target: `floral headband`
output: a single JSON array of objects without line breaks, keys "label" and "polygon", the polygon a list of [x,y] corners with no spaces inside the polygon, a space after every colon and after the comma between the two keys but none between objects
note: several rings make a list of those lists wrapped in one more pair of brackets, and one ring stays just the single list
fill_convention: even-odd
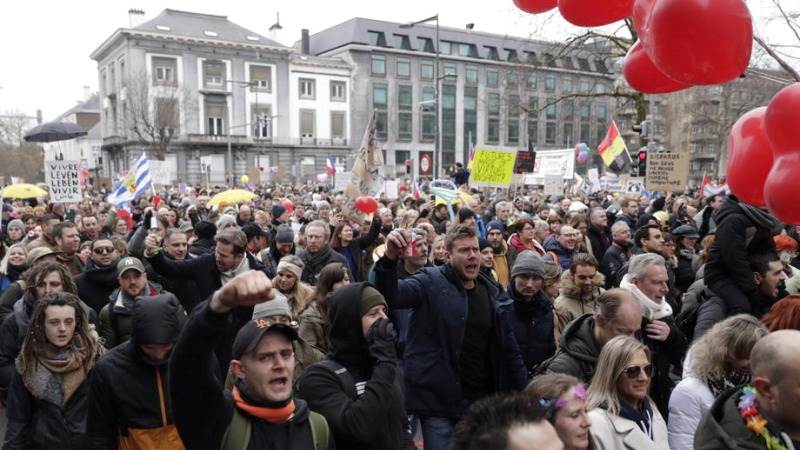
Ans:
[{"label": "floral headband", "polygon": [[[551,399],[543,399],[545,398],[539,400],[539,404],[545,409],[545,416],[547,420],[552,422],[557,411],[565,406],[567,401],[561,398]],[[587,397],[585,386],[581,383],[574,386],[574,392],[576,397],[581,400],[586,401]]]}]

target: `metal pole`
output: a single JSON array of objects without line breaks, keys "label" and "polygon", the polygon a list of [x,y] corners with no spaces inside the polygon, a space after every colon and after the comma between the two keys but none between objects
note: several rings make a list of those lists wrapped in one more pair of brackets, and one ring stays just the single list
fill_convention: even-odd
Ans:
[{"label": "metal pole", "polygon": [[230,123],[228,123],[227,130],[227,141],[228,161],[229,167],[228,165],[229,178],[228,182],[231,186],[234,182],[234,175],[233,162],[232,149],[231,134],[231,130]]},{"label": "metal pole", "polygon": [[435,33],[436,42],[435,55],[435,96],[436,100],[435,117],[435,136],[434,157],[435,165],[434,176],[437,178],[441,178],[441,165],[442,161],[441,157],[440,132],[440,107],[441,103],[439,86],[440,80],[440,76],[439,72],[440,66],[440,47],[439,22],[438,13],[436,14]]}]

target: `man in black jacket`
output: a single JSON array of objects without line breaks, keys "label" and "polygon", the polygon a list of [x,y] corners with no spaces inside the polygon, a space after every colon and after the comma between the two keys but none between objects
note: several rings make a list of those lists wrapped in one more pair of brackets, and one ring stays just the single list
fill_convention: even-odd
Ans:
[{"label": "man in black jacket", "polygon": [[151,438],[159,442],[162,450],[182,450],[183,446],[173,424],[171,403],[169,392],[167,363],[174,343],[180,333],[180,323],[177,316],[180,305],[176,297],[170,293],[152,297],[140,297],[133,307],[131,339],[110,351],[99,360],[91,374],[89,401],[89,416],[87,432],[92,450],[116,450],[121,440],[136,444],[141,439]]},{"label": "man in black jacket", "polygon": [[387,315],[387,305],[382,295],[369,283],[354,283],[338,290],[326,300],[331,324],[330,336],[331,344],[330,351],[325,360],[308,367],[300,380],[298,395],[307,401],[310,407],[323,415],[331,426],[338,448],[353,449],[397,450],[414,448],[408,431],[401,372],[399,368],[395,348],[395,333]]},{"label": "man in black jacket", "polygon": [[614,286],[618,271],[629,261],[631,254],[631,230],[625,221],[617,221],[611,227],[612,242],[602,259],[601,264],[601,272],[605,275],[606,283],[606,289],[610,289]]},{"label": "man in black jacket", "polygon": [[335,449],[334,440],[330,438],[329,428],[323,417],[310,411],[306,402],[293,396],[292,385],[294,358],[291,342],[299,337],[291,326],[262,319],[248,321],[236,336],[230,368],[235,378],[233,389],[222,391],[217,373],[212,349],[228,326],[233,308],[245,309],[270,299],[273,295],[271,282],[263,272],[249,271],[238,275],[213,294],[210,300],[198,305],[178,340],[170,360],[170,387],[175,423],[185,447],[194,450],[217,450],[221,448],[298,450]]},{"label": "man in black jacket", "polygon": [[607,225],[607,216],[605,210],[599,206],[591,209],[589,216],[589,225],[587,234],[591,245],[591,254],[595,257],[597,261],[601,261],[610,245],[612,239],[610,231]]},{"label": "man in black jacket", "polygon": [[101,238],[94,240],[91,244],[91,257],[84,272],[74,278],[75,283],[78,288],[78,295],[80,299],[98,313],[108,302],[108,298],[115,289],[119,287],[116,264],[119,258],[118,252],[110,239]]},{"label": "man in black jacket", "polygon": [[330,229],[327,223],[321,220],[317,220],[308,224],[305,230],[306,244],[306,248],[297,254],[305,264],[300,280],[310,285],[316,285],[316,277],[325,266],[332,262],[338,262],[343,264],[348,267],[346,258],[331,248],[329,244],[330,240]]}]

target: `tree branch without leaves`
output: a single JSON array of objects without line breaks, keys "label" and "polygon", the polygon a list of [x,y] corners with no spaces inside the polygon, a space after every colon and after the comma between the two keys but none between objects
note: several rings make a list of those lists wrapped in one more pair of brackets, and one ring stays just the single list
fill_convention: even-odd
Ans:
[{"label": "tree branch without leaves", "polygon": [[758,36],[754,35],[753,39],[776,61],[779,65],[797,81],[800,82],[800,74],[779,55],[765,42]]}]

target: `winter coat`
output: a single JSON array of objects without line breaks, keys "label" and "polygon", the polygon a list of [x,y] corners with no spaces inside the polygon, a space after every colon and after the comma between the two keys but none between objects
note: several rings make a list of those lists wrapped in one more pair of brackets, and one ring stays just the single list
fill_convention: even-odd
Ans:
[{"label": "winter coat", "polygon": [[[186,449],[197,450],[220,450],[223,437],[231,423],[235,406],[229,390],[223,391],[217,372],[217,366],[212,349],[221,342],[226,328],[230,327],[231,313],[221,314],[214,313],[208,306],[208,302],[202,302],[196,307],[174,347],[169,364],[169,380],[173,418]],[[309,420],[309,409],[305,401],[295,398],[295,413],[287,423],[274,424],[253,417],[239,410],[251,422],[251,433],[247,450],[256,450],[273,448],[299,450],[314,450]],[[335,449],[334,439],[329,439],[328,450]]]},{"label": "winter coat", "polygon": [[562,270],[567,270],[571,267],[572,258],[575,252],[574,250],[571,251],[564,248],[558,243],[553,235],[545,239],[544,246],[546,252],[544,256],[545,260],[556,262],[561,266]]},{"label": "winter coat", "polygon": [[25,291],[23,287],[24,281],[19,279],[18,281],[10,284],[9,287],[0,294],[0,323],[2,323],[7,317],[13,313],[14,304],[24,295]]},{"label": "winter coat", "polygon": [[595,257],[598,262],[602,260],[607,250],[610,246],[612,241],[610,228],[606,227],[599,231],[595,226],[590,225],[587,232],[587,237],[590,243],[591,250],[591,254]]},{"label": "winter coat", "polygon": [[628,263],[631,256],[630,248],[621,248],[613,244],[609,246],[601,260],[601,264],[600,271],[604,274],[606,282],[604,286],[608,289],[615,287],[615,283],[619,270]]},{"label": "winter coat", "polygon": [[411,440],[407,432],[407,420],[403,390],[402,373],[396,360],[389,362],[378,362],[371,356],[361,325],[361,298],[363,289],[370,283],[353,283],[338,290],[328,298],[328,309],[331,322],[330,350],[326,358],[345,368],[354,382],[354,386],[343,386],[341,376],[322,363],[314,364],[307,368],[298,383],[298,396],[307,401],[311,409],[323,415],[330,425],[338,448],[355,450],[374,449],[400,450],[408,447]]},{"label": "winter coat", "polygon": [[98,267],[91,259],[84,272],[75,277],[74,281],[78,288],[78,297],[98,313],[108,303],[108,299],[112,292],[119,287],[116,264],[115,263],[107,267]]},{"label": "winter coat", "polygon": [[[734,388],[722,393],[716,400],[700,422],[694,436],[694,450],[768,450],[763,437],[757,435],[747,427],[738,410],[738,403],[742,393],[741,388]],[[773,432],[772,435],[781,439],[780,443],[789,448],[794,448],[782,440],[778,433]],[[775,423],[770,423],[771,428]]]},{"label": "winter coat", "polygon": [[560,294],[555,300],[554,305],[557,312],[564,318],[566,322],[570,322],[586,314],[590,314],[594,313],[596,299],[604,292],[605,279],[603,274],[599,271],[597,271],[592,281],[592,287],[591,291],[585,294],[581,293],[580,287],[576,286],[573,275],[571,271],[566,271],[561,275]]},{"label": "winter coat", "polygon": [[88,406],[88,380],[84,381],[67,402],[64,408],[47,400],[34,397],[23,382],[22,376],[14,369],[12,381],[9,387],[6,414],[8,419],[3,450],[85,450],[88,446],[88,439],[86,435]]},{"label": "winter coat", "polygon": [[493,252],[494,267],[498,275],[498,281],[505,289],[509,286],[511,278],[510,273],[518,254],[516,250],[505,242],[501,241],[501,252]]},{"label": "winter coat", "polygon": [[754,281],[748,262],[748,255],[767,252],[775,251],[775,244],[772,236],[771,223],[764,217],[757,221],[751,218],[735,197],[731,195],[715,214],[714,219],[717,224],[716,238],[710,251],[704,277],[707,286],[713,287],[718,283],[734,286],[745,295],[749,297],[754,296],[758,288]]},{"label": "winter coat", "polygon": [[656,408],[652,408],[653,414],[651,425],[653,438],[648,437],[635,422],[617,415],[613,415],[602,409],[596,408],[588,413],[593,425],[590,430],[593,443],[598,450],[670,450],[666,424],[662,416]]},{"label": "winter coat", "polygon": [[[291,292],[286,293],[282,292],[281,293],[288,301],[291,311],[292,318],[298,318],[300,314],[313,299],[315,294],[314,288],[299,280],[297,280],[294,287]],[[272,279],[273,286],[277,286],[277,277]]]},{"label": "winter coat", "polygon": [[[396,263],[383,256],[376,264],[376,287],[385,296],[390,308],[412,309],[412,318],[404,358],[407,404],[408,413],[432,416],[458,418],[463,414],[463,409],[459,353],[465,331],[467,307],[467,294],[460,280],[450,265],[422,269],[411,277],[398,282]],[[510,325],[500,314],[497,303],[501,293],[491,281],[480,275],[475,283],[482,283],[489,294],[493,309],[489,365],[493,391],[521,390],[527,382],[526,370]]]},{"label": "winter coat", "polygon": [[302,281],[312,286],[316,286],[317,277],[321,271],[327,264],[335,262],[341,263],[347,268],[349,267],[346,258],[328,246],[327,246],[315,255],[304,249],[297,254],[305,264],[301,277]]},{"label": "winter coat", "polygon": [[[104,345],[107,349],[111,349],[125,342],[130,338],[132,331],[132,312],[125,307],[120,298],[120,290],[118,289],[109,296],[107,304],[102,309],[99,315],[98,333],[104,340]],[[148,291],[141,296],[154,296],[159,294],[168,293],[158,285],[149,282]],[[187,315],[183,307],[179,306],[176,316],[182,326],[185,323]]]},{"label": "winter coat", "polygon": [[[348,246],[350,252],[356,267],[354,272],[351,276],[351,281],[363,281],[363,275],[366,271],[363,266],[362,261],[362,251],[374,243],[380,234],[381,226],[381,221],[380,217],[376,215],[373,220],[370,228],[368,232],[354,239]],[[337,253],[340,252],[340,248],[333,248]]]},{"label": "winter coat", "polygon": [[577,378],[587,385],[592,380],[597,363],[597,358],[601,350],[594,338],[593,333],[595,325],[594,315],[588,314],[580,317],[568,324],[562,336],[558,352],[553,357],[543,363],[537,368],[536,373],[540,374],[548,372],[569,374]]},{"label": "winter coat", "polygon": [[539,256],[543,256],[545,252],[544,248],[534,239],[531,243],[531,247],[529,248],[524,244],[520,237],[518,233],[513,233],[510,237],[507,242],[508,247],[510,252],[512,250],[516,252],[517,254],[526,251],[532,251],[536,252]]},{"label": "winter coat", "polygon": [[670,327],[670,332],[666,341],[659,341],[649,338],[645,331],[650,322],[647,318],[643,318],[638,338],[651,350],[651,362],[655,367],[655,372],[652,378],[650,388],[650,397],[663,415],[667,415],[670,395],[675,384],[670,375],[672,365],[678,368],[682,367],[682,362],[688,347],[688,342],[685,336],[677,326],[675,320],[672,316],[660,319]]},{"label": "winter coat", "polygon": [[188,253],[193,257],[197,257],[208,254],[213,254],[215,249],[216,243],[212,237],[208,239],[199,239],[193,242],[191,246],[188,249]]},{"label": "winter coat", "polygon": [[679,250],[676,255],[678,263],[675,269],[675,287],[679,294],[684,294],[695,280],[696,274],[692,267],[695,253],[689,250]]},{"label": "winter coat", "polygon": [[695,432],[703,416],[710,408],[714,401],[714,396],[705,382],[689,374],[683,378],[674,389],[669,400],[668,433],[671,450],[693,450],[693,443]]},{"label": "winter coat", "polygon": [[327,314],[323,313],[319,304],[315,302],[310,302],[298,316],[299,330],[300,337],[307,343],[322,350],[324,352],[328,352],[330,345],[329,335],[330,329],[330,322],[328,319]]},{"label": "winter coat", "polygon": [[626,213],[621,213],[616,216],[615,222],[622,221],[628,224],[630,229],[633,234],[637,228],[637,218],[630,215]]},{"label": "winter coat", "polygon": [[529,374],[533,373],[533,369],[541,362],[553,356],[556,350],[556,345],[554,331],[554,313],[552,303],[540,290],[531,301],[521,299],[512,285],[507,292],[512,301],[506,302],[500,306],[501,313],[510,324],[517,342],[523,361]]}]

